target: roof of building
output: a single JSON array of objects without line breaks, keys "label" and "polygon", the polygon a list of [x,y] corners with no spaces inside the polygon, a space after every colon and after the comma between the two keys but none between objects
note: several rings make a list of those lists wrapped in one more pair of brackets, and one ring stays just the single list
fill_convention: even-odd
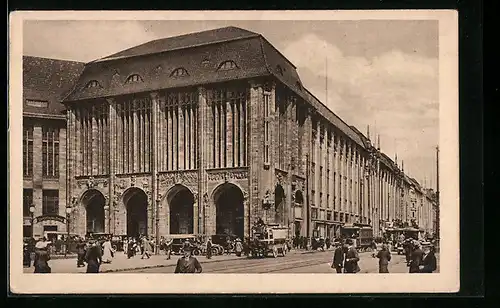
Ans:
[{"label": "roof of building", "polygon": [[259,34],[243,29],[236,27],[230,26],[227,27],[209,30],[171,37],[154,40],[119,52],[95,61],[96,62],[100,62],[146,55],[182,49],[234,40],[259,36]]},{"label": "roof of building", "polygon": [[65,107],[60,103],[63,97],[71,91],[73,86],[84,67],[84,63],[73,61],[60,60],[29,56],[23,56],[23,113],[37,115],[61,115]]}]

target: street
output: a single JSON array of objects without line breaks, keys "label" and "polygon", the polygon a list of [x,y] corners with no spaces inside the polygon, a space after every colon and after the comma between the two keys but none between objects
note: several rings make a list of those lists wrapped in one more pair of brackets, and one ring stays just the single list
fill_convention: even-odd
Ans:
[{"label": "street", "polygon": [[[219,274],[226,273],[237,273],[241,274],[246,273],[335,273],[335,270],[330,267],[333,251],[325,251],[325,252],[318,251],[305,253],[293,252],[284,257],[256,259],[249,259],[244,257],[236,259],[225,260],[221,262],[216,262],[204,263],[205,257],[200,257],[197,259],[201,262],[203,269],[203,273],[215,273]],[[378,273],[378,259],[372,257],[370,253],[360,253],[360,263],[361,273]],[[394,254],[388,268],[391,273],[408,273],[408,268],[405,263],[405,256]],[[173,273],[175,266],[150,268],[126,271],[120,273]],[[437,272],[439,271],[439,263]]]}]

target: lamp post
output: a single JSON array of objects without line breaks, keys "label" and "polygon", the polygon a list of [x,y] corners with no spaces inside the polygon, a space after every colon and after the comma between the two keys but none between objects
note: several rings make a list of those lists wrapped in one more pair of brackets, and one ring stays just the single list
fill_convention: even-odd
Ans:
[{"label": "lamp post", "polygon": [[70,241],[69,242],[70,232],[70,215],[72,211],[72,210],[71,206],[67,206],[66,209],[66,225],[67,233],[66,244],[65,255],[66,257],[69,249],[69,245]]},{"label": "lamp post", "polygon": [[32,204],[29,209],[30,213],[31,230],[31,237],[34,238],[34,216],[35,208],[33,204]]}]

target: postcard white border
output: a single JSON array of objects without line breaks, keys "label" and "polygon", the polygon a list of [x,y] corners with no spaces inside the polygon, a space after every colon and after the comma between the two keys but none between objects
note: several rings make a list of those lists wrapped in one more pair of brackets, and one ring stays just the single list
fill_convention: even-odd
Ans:
[{"label": "postcard white border", "polygon": [[[9,180],[9,202],[10,251],[10,282],[11,292],[22,294],[56,294],[89,293],[99,294],[130,293],[138,294],[151,293],[185,293],[189,294],[206,293],[384,293],[458,292],[459,288],[459,144],[458,121],[458,12],[451,10],[386,10],[366,11],[188,11],[183,12],[153,11],[92,11],[57,11],[48,12],[18,11],[10,14],[9,106],[9,161],[10,165]],[[440,221],[441,231],[440,272],[432,274],[369,274],[347,275],[321,274],[210,274],[195,275],[143,274],[107,274],[91,275],[57,274],[43,275],[23,274],[21,245],[15,243],[22,243],[22,206],[22,186],[21,142],[22,138],[22,64],[23,20],[364,20],[439,20],[439,122],[441,210]]]}]

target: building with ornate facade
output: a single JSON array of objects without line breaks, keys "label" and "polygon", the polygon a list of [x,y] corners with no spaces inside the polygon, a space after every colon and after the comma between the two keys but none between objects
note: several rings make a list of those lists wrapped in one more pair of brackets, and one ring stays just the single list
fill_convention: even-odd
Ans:
[{"label": "building with ornate facade", "polygon": [[369,137],[344,122],[304,87],[294,65],[288,60],[260,34],[233,27],[218,29],[152,41],[86,64],[72,90],[61,102],[66,106],[67,185],[65,203],[71,208],[70,227],[72,233],[104,232],[119,235],[134,235],[145,234],[155,236],[184,233],[249,235],[253,223],[260,218],[269,223],[277,223],[290,227],[290,235],[312,235],[335,236],[341,225],[348,223],[373,226],[376,236],[381,234],[386,223],[398,219],[407,220],[414,216],[420,225],[428,225],[428,211],[414,212],[414,192],[418,184],[411,180],[395,162],[373,145]]}]

